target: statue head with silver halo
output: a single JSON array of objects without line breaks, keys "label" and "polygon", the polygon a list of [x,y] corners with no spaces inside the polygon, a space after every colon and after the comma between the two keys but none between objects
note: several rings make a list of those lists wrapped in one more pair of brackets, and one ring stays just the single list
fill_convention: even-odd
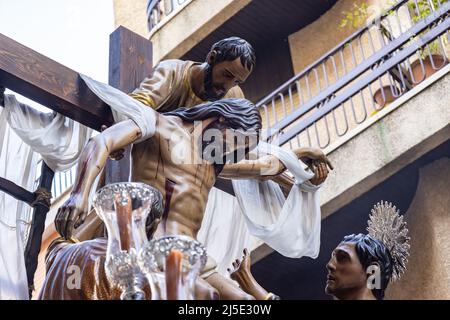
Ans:
[{"label": "statue head with silver halo", "polygon": [[384,298],[385,291],[389,283],[398,280],[405,271],[410,247],[407,227],[395,206],[390,203],[382,201],[375,205],[370,214],[367,230],[369,234],[353,234],[345,236],[341,243],[335,248],[327,265],[328,274],[325,292],[339,299],[376,299],[380,300]]}]

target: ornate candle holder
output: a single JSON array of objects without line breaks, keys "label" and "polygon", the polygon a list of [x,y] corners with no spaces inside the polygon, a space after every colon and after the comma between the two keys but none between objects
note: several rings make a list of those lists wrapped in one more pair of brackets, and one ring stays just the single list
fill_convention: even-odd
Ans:
[{"label": "ornate candle holder", "polygon": [[[146,275],[151,287],[152,295],[152,300],[165,300],[169,299],[194,300],[194,289],[195,281],[199,273],[205,266],[207,259],[206,249],[197,241],[189,237],[181,236],[166,236],[161,238],[152,240],[143,247],[138,258],[138,263],[143,273]],[[177,256],[181,256],[181,264],[177,260]],[[169,281],[171,284],[168,288]]]},{"label": "ornate candle holder", "polygon": [[137,254],[148,241],[146,231],[146,220],[151,210],[161,210],[162,197],[159,191],[152,187],[142,183],[136,183],[122,182],[108,185],[100,189],[95,195],[93,203],[98,215],[102,219],[106,226],[108,234],[108,238],[107,255],[105,265],[105,270],[109,281],[114,285],[119,287],[122,291],[120,298],[123,300],[140,300],[145,299],[145,295],[142,289],[145,282],[145,278],[139,268],[137,261]]}]

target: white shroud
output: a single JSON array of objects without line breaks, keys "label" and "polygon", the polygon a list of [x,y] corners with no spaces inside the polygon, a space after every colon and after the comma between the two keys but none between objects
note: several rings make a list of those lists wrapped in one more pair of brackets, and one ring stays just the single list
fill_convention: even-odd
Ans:
[{"label": "white shroud", "polygon": [[235,198],[217,189],[213,189],[209,197],[204,219],[198,237],[206,246],[209,254],[213,256],[218,263],[218,270],[221,274],[226,275],[226,271],[234,260],[241,257],[243,248],[255,247],[255,237],[283,255],[292,258],[299,258],[305,256],[317,258],[320,246],[321,217],[318,187],[307,181],[313,177],[313,173],[304,169],[304,165],[291,151],[261,142],[258,146],[258,154],[272,154],[281,160],[295,178],[295,183],[286,199],[283,194],[279,185],[271,181],[243,180],[233,180]]}]

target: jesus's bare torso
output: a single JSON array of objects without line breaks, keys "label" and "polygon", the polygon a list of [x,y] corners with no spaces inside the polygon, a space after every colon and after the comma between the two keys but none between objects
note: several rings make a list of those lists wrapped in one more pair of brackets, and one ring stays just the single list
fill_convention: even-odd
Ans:
[{"label": "jesus's bare torso", "polygon": [[146,183],[158,189],[162,194],[165,208],[162,219],[154,236],[158,237],[171,234],[185,235],[195,238],[201,225],[209,193],[216,180],[215,170],[213,165],[201,159],[193,147],[194,142],[193,127],[184,125],[182,120],[177,117],[158,115],[156,133],[152,138],[133,146],[132,157],[132,181]]}]

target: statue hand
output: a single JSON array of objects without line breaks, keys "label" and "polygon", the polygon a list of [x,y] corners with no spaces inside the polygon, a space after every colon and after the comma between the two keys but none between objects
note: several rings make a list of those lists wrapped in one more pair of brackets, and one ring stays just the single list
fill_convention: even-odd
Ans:
[{"label": "statue hand", "polygon": [[72,238],[72,233],[74,228],[78,228],[84,221],[87,215],[87,201],[85,201],[81,195],[75,195],[71,194],[69,198],[58,210],[55,220],[55,226],[57,231],[60,235],[66,239]]},{"label": "statue hand", "polygon": [[312,184],[316,185],[320,185],[321,184],[325,181],[327,177],[329,172],[327,167],[327,163],[319,161],[320,160],[314,160],[311,165],[310,168],[314,173],[314,177],[309,180]]},{"label": "statue hand", "polygon": [[330,161],[326,156],[321,149],[317,148],[301,148],[294,150],[297,155],[304,162],[309,166],[311,166],[315,159],[317,162],[325,163],[332,171],[334,168]]},{"label": "statue hand", "polygon": [[232,269],[229,268],[227,269],[230,274],[230,278],[234,280],[239,282],[238,278],[239,279],[241,279],[246,276],[250,274],[251,261],[249,253],[247,249],[244,249],[243,253],[244,253],[242,260],[236,259],[232,264]]}]

